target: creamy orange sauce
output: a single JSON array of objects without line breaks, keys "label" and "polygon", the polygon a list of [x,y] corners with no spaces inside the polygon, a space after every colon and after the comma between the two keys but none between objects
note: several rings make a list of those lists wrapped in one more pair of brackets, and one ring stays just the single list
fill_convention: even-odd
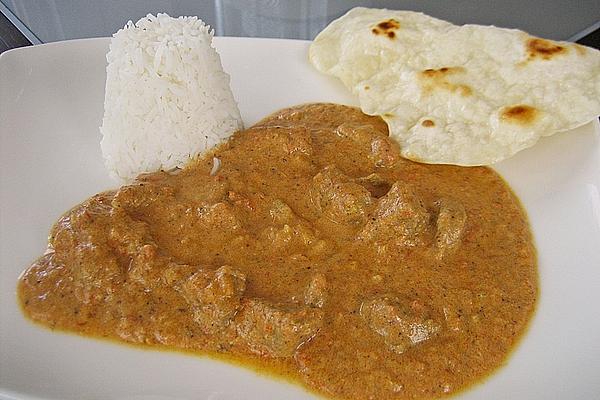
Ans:
[{"label": "creamy orange sauce", "polygon": [[535,251],[524,211],[506,183],[490,168],[419,164],[402,159],[382,120],[362,114],[359,110],[339,105],[317,104],[283,110],[235,136],[210,154],[179,171],[142,175],[135,183],[93,197],[66,213],[51,230],[48,251],[23,274],[17,291],[26,316],[49,327],[141,344],[208,354],[220,354],[250,365],[259,365],[334,399],[382,399],[435,398],[465,389],[500,366],[526,328],[534,310],[537,294],[537,275]]}]

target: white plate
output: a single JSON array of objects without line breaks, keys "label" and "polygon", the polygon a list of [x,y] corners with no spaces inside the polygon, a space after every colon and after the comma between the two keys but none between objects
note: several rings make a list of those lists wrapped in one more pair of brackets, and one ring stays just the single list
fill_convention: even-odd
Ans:
[{"label": "white plate", "polygon": [[[271,398],[304,399],[312,396],[297,386],[259,375],[245,369],[199,357],[156,351],[148,351],[49,331],[33,325],[22,317],[16,302],[15,289],[19,273],[44,251],[49,227],[64,211],[96,192],[115,186],[108,178],[101,159],[98,127],[102,119],[107,39],[91,39],[50,44],[9,51],[0,58],[0,398],[81,399],[264,399]],[[600,391],[600,131],[597,120],[574,131],[542,140],[539,144],[496,166],[520,197],[529,214],[539,254],[542,296],[530,330],[506,366],[481,385],[461,395],[465,399],[593,399]],[[232,76],[232,87],[247,126],[279,108],[304,102],[325,101],[355,104],[340,83],[315,73],[307,61],[308,42],[266,39],[215,38],[225,68]]]}]

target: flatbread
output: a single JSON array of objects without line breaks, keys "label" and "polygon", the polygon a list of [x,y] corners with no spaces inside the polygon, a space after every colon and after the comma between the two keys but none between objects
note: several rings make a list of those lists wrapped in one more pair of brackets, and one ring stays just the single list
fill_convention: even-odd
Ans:
[{"label": "flatbread", "polygon": [[319,71],[337,77],[358,97],[362,110],[368,114],[381,116],[388,124],[392,136],[400,143],[403,156],[420,162],[465,165],[487,165],[503,160],[536,143],[540,137],[575,128],[592,120],[600,114],[600,51],[568,42],[556,42],[531,36],[524,31],[477,25],[458,26],[417,12],[362,8],[352,10],[326,27],[316,38],[310,48],[309,59]]}]

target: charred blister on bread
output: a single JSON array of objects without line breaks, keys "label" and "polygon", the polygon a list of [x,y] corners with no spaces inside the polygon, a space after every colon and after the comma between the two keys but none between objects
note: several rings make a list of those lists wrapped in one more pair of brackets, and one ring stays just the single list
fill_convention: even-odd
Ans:
[{"label": "charred blister on bread", "polygon": [[396,20],[392,18],[392,19],[385,20],[379,23],[371,29],[371,32],[376,35],[384,35],[388,37],[388,38],[392,40],[396,38],[395,30],[400,29],[400,23]]}]

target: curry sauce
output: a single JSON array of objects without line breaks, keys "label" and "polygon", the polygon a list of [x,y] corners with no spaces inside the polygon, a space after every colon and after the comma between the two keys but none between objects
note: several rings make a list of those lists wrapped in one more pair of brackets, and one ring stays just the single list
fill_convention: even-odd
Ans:
[{"label": "curry sauce", "polygon": [[253,365],[264,364],[322,394],[341,399],[386,399],[433,398],[465,389],[501,365],[523,332],[534,310],[537,294],[536,256],[525,213],[510,189],[492,169],[418,164],[401,158],[383,120],[362,114],[358,109],[332,104],[314,104],[282,110],[246,130],[236,133],[230,140],[183,169],[142,175],[134,183],[94,196],[66,213],[52,228],[47,252],[23,274],[17,291],[26,316],[49,327],[139,344],[176,348],[206,354],[222,353]]}]

